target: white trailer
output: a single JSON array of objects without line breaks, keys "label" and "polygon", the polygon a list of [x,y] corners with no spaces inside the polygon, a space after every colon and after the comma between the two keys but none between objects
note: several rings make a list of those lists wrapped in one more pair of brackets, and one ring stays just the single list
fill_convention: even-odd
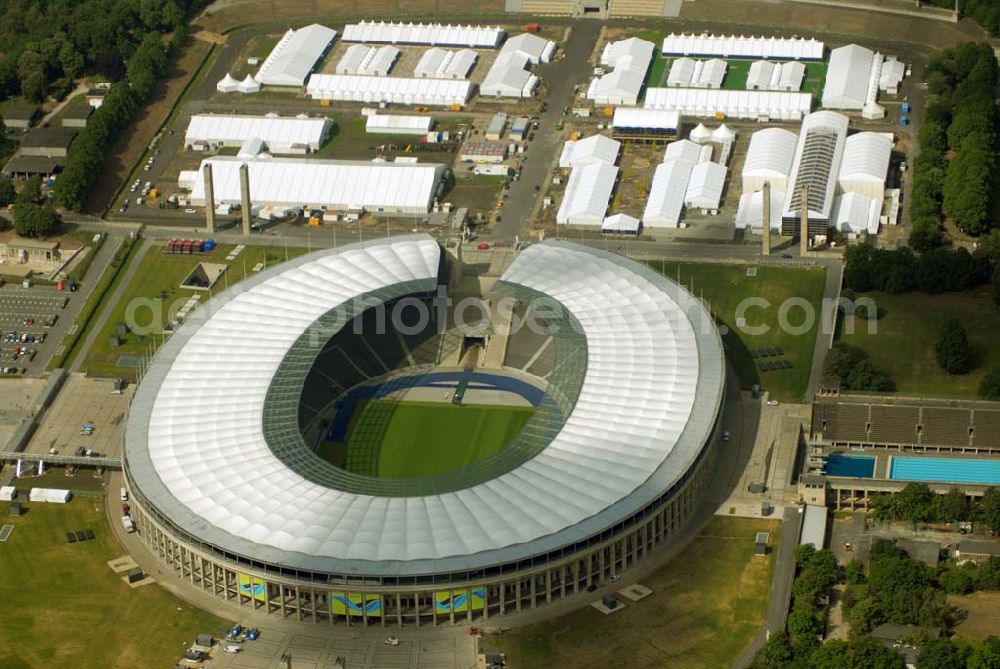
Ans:
[{"label": "white trailer", "polygon": [[133,519],[128,515],[123,515],[121,519],[122,524],[124,529],[127,533],[133,533],[135,530],[135,525]]}]

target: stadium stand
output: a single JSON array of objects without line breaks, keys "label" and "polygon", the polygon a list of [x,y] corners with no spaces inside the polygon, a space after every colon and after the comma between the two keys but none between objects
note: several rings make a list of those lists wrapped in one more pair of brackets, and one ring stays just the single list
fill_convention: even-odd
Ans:
[{"label": "stadium stand", "polygon": [[918,437],[917,426],[920,422],[919,407],[909,406],[881,405],[870,405],[870,422],[869,439],[874,442],[881,443],[916,443]]},{"label": "stadium stand", "polygon": [[973,441],[973,445],[979,448],[983,448],[1000,450],[1000,410],[996,411],[991,411],[983,409],[975,409],[972,416],[974,428]]},{"label": "stadium stand", "polygon": [[[523,324],[508,337],[505,361],[506,366],[524,370],[536,376],[544,377],[552,369],[553,359],[552,347],[547,344],[552,338],[549,334],[527,325],[526,318],[532,318],[544,328],[545,322],[533,315],[528,313],[529,305],[519,304],[513,310],[513,322]],[[544,363],[539,364],[542,358],[546,357],[546,352],[550,355],[547,370]],[[532,367],[542,369],[542,373],[529,368],[529,363]],[[537,354],[544,348],[542,355]]]},{"label": "stadium stand", "polygon": [[923,407],[921,415],[921,443],[948,446],[968,446],[970,442],[971,413],[966,409],[935,407]]}]

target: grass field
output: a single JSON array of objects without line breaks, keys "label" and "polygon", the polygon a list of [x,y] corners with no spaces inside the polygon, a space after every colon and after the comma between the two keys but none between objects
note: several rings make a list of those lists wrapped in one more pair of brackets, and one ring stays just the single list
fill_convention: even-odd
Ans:
[{"label": "grass field", "polygon": [[[898,393],[969,397],[976,395],[981,378],[992,368],[1000,366],[1000,312],[992,303],[987,287],[968,292],[931,295],[915,292],[897,295],[878,293],[867,294],[877,303],[880,314],[877,333],[869,335],[864,323],[856,323],[854,335],[840,333],[841,341],[867,349],[875,366],[889,374],[896,384]],[[945,373],[937,364],[933,350],[940,324],[950,317],[956,317],[966,329],[971,346],[974,368],[969,374],[954,376]]]},{"label": "grass field", "polygon": [[[816,335],[819,327],[818,316],[825,283],[825,268],[795,268],[758,267],[756,277],[746,277],[747,267],[716,264],[653,263],[652,268],[659,270],[710,302],[712,312],[719,324],[727,327],[728,333],[723,336],[727,357],[734,366],[745,389],[758,382],[776,398],[785,401],[801,401],[807,389]],[[803,298],[812,304],[817,317],[813,325],[805,334],[797,335],[783,332],[779,325],[779,307],[788,298]],[[794,366],[790,369],[760,373],[749,351],[767,347],[781,347]],[[771,305],[766,308],[751,306],[742,315],[746,318],[745,328],[737,328],[738,309],[742,301],[751,297],[765,298]],[[803,324],[804,316],[802,308],[791,308],[786,319],[795,326]],[[765,334],[750,334],[745,330],[763,325],[769,327]]]},{"label": "grass field", "polygon": [[[227,622],[196,609],[155,584],[131,589],[105,563],[123,554],[105,520],[101,500],[75,499],[67,505],[30,504],[27,515],[2,521],[16,526],[8,542],[0,545],[0,601],[0,667],[7,669],[92,669],[172,666],[197,633],[221,630]],[[93,528],[96,539],[67,545],[65,532]]]},{"label": "grass field", "polygon": [[[726,59],[727,69],[721,88],[729,90],[745,90],[751,64],[755,61],[747,59]],[[827,66],[825,62],[811,63],[806,63],[806,72],[801,91],[811,93],[817,102],[820,98],[825,80]],[[646,87],[656,87],[665,85],[673,58],[669,57],[663,57],[657,49],[646,79]],[[653,40],[658,44],[662,44],[662,36],[660,40]],[[658,31],[648,31],[654,34]]]},{"label": "grass field", "polygon": [[[129,332],[120,346],[112,347],[109,339],[116,331],[118,323],[126,320],[129,304],[143,298],[149,306],[134,310],[136,318],[141,324],[149,324],[155,317],[153,310],[158,309],[161,322],[168,323],[168,317],[176,313],[191,295],[201,294],[203,303],[210,297],[207,292],[179,288],[180,283],[199,262],[227,263],[226,257],[234,247],[230,245],[221,245],[208,255],[169,255],[162,253],[162,247],[156,244],[147,251],[119,302],[113,305],[110,316],[86,357],[83,367],[91,375],[112,377],[127,376],[134,370],[119,368],[116,363],[121,355],[143,355],[149,347],[155,347],[162,342],[160,334],[144,336]],[[307,249],[296,247],[270,247],[248,246],[233,260],[228,262],[229,267],[212,292],[218,292],[239,282],[258,263],[266,261],[268,266],[284,261],[287,255],[289,259],[306,253]]]},{"label": "grass field", "polygon": [[469,405],[458,406],[448,403],[371,400],[356,408],[348,434],[345,468],[356,473],[390,479],[425,477],[452,471],[485,458],[497,452],[521,430],[534,411],[532,407]]},{"label": "grass field", "polygon": [[977,592],[964,596],[948,595],[947,604],[967,613],[965,617],[953,630],[956,638],[969,642],[980,642],[992,635],[997,635],[1000,628],[1000,592]]},{"label": "grass field", "polygon": [[508,666],[523,668],[568,667],[610,667],[690,669],[717,669],[730,666],[763,623],[773,570],[773,555],[763,558],[753,556],[755,531],[769,531],[775,546],[781,522],[759,520],[715,517],[679,556],[640,583],[654,589],[654,594],[636,603],[625,600],[625,609],[607,617],[588,607],[541,625],[511,631],[484,639],[484,648],[506,651]]}]

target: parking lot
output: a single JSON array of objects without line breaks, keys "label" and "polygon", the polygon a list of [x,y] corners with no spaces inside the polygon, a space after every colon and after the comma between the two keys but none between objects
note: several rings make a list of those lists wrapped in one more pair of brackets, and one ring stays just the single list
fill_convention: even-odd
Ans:
[{"label": "parking lot", "polygon": [[[69,376],[29,443],[26,452],[44,454],[53,449],[60,454],[71,455],[80,447],[104,455],[118,458],[121,454],[121,444],[127,406],[132,388],[127,385],[120,395],[112,394],[113,381],[109,379],[90,379],[78,372]],[[81,434],[83,423],[93,423],[92,434]]]},{"label": "parking lot", "polygon": [[18,287],[0,290],[0,368],[6,374],[23,374],[27,371],[39,371],[44,365],[44,356],[39,356],[39,350],[48,338],[49,332],[61,317],[69,299],[66,295],[56,292],[53,288],[52,293],[44,292],[42,288],[25,289]]}]

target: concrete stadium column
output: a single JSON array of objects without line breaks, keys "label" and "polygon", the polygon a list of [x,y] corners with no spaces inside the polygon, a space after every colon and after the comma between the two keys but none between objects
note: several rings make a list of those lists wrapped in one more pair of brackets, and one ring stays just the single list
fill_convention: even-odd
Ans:
[{"label": "concrete stadium column", "polygon": [[769,181],[765,181],[763,187],[762,226],[762,255],[766,256],[770,254],[770,219],[771,215],[770,206],[770,185]]},{"label": "concrete stadium column", "polygon": [[215,234],[215,214],[214,183],[212,169],[212,165],[206,161],[203,170],[204,187],[205,197],[205,213],[207,234],[211,235]]},{"label": "concrete stadium column", "polygon": [[242,234],[249,237],[251,230],[251,205],[249,175],[248,165],[244,162],[240,167],[241,210],[242,226]]},{"label": "concrete stadium column", "polygon": [[808,251],[808,216],[809,212],[808,201],[808,185],[803,185],[801,189],[801,195],[800,218],[801,225],[800,234],[800,255],[805,256]]}]

